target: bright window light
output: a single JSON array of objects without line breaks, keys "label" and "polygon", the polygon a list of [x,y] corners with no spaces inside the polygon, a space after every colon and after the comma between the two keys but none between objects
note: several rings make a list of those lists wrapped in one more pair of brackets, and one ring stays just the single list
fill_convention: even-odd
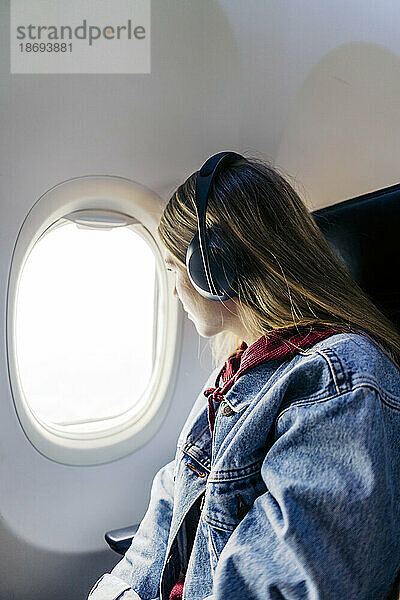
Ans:
[{"label": "bright window light", "polygon": [[82,228],[71,222],[62,221],[60,225],[45,233],[32,248],[23,269],[18,288],[16,309],[15,338],[18,373],[23,392],[30,409],[42,421],[59,426],[84,425],[113,418],[140,405],[141,398],[146,391],[153,370],[157,307],[157,272],[154,254],[148,243],[135,231],[135,227],[118,227],[108,230]]}]

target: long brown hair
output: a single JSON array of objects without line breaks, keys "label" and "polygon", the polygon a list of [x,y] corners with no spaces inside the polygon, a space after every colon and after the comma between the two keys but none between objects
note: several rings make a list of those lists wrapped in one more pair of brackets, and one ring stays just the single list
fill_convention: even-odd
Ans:
[{"label": "long brown hair", "polygon": [[[272,331],[278,336],[280,330],[290,327],[314,329],[322,325],[341,331],[366,334],[389,358],[399,368],[400,335],[395,326],[375,305],[350,275],[342,261],[330,246],[316,224],[310,212],[290,183],[277,170],[260,158],[247,157],[224,168],[218,175],[211,186],[206,215],[206,227],[218,226],[222,239],[225,260],[235,265],[238,275],[238,297],[233,299],[237,305],[237,313],[246,330],[267,336]],[[197,220],[194,199],[197,170],[175,191],[164,209],[158,228],[158,233],[163,244],[185,269],[186,248],[197,230]],[[223,332],[210,339],[215,367],[237,350],[242,341],[230,332]]]}]

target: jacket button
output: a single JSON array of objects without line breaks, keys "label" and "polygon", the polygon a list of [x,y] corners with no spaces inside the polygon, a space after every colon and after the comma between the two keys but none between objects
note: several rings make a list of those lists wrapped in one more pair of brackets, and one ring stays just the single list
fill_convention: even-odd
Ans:
[{"label": "jacket button", "polygon": [[234,413],[233,409],[227,404],[225,404],[222,409],[222,411],[223,415],[229,417],[227,416],[232,416]]}]

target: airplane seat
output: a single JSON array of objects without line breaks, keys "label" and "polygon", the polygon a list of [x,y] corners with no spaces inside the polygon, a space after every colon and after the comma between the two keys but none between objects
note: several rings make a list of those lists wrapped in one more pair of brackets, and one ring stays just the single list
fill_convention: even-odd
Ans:
[{"label": "airplane seat", "polygon": [[312,212],[313,218],[330,245],[342,259],[351,275],[374,303],[394,324],[400,331],[400,284],[395,274],[397,270],[398,247],[397,238],[400,225],[400,183],[392,186],[368,193]]},{"label": "airplane seat", "polygon": [[131,544],[133,538],[140,524],[130,526],[116,529],[106,532],[105,538],[110,547],[119,554],[124,555],[129,548]]},{"label": "airplane seat", "polygon": [[[346,265],[348,271],[379,309],[400,329],[400,285],[397,277],[398,241],[398,233],[400,229],[400,183],[392,186],[362,195],[312,212],[313,218],[330,245]],[[139,525],[107,531],[105,539],[113,550],[122,555],[127,551]],[[399,599],[399,571],[395,597]]]}]

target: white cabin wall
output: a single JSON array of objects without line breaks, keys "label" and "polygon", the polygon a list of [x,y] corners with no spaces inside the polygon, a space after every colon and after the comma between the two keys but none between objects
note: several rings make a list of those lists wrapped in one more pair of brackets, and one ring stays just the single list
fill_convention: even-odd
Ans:
[{"label": "white cabin wall", "polygon": [[66,179],[89,174],[109,174],[127,177],[156,191],[166,202],[173,190],[211,154],[228,149],[268,158],[293,178],[312,210],[398,181],[400,54],[400,4],[394,1],[342,0],[246,0],[152,0],[150,75],[9,75],[9,1],[0,0],[0,85],[1,131],[0,154],[0,303],[1,307],[0,386],[0,537],[4,557],[0,569],[0,599],[24,598],[76,600],[87,596],[89,582],[117,562],[118,556],[105,548],[104,531],[139,521],[147,506],[151,482],[156,470],[172,458],[177,436],[193,402],[211,370],[211,359],[192,322],[185,318],[179,376],[167,418],[154,439],[134,453],[110,464],[84,468],[59,465],[41,456],[27,441],[15,414],[6,367],[5,326],[7,280],[13,248],[21,223],[36,200],[49,188]]}]

